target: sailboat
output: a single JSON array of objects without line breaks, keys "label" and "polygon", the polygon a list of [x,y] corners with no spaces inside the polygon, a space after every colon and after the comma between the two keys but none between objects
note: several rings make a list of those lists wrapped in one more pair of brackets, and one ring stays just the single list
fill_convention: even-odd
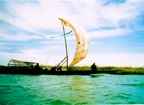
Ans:
[{"label": "sailboat", "polygon": [[[0,73],[4,73],[21,74],[41,74],[58,75],[85,75],[101,73],[108,73],[113,74],[122,73],[124,72],[116,70],[110,71],[96,71],[96,72],[89,70],[78,70],[70,71],[67,69],[72,66],[73,66],[82,61],[86,57],[88,53],[88,49],[89,43],[88,37],[84,29],[80,26],[79,25],[68,20],[63,18],[57,18],[61,21],[63,30],[63,34],[65,43],[65,47],[66,55],[63,60],[50,70],[46,69],[41,71],[41,69],[38,71],[36,71],[31,68],[28,67],[32,67],[30,66],[38,64],[37,62],[30,62],[17,60],[11,59],[6,67],[1,67],[0,65]],[[69,61],[68,50],[66,36],[68,33],[65,32],[65,27],[70,27],[74,33],[76,38],[76,47],[74,56],[71,63],[67,62]],[[56,71],[57,69],[57,67],[61,67],[65,62],[66,64],[66,68],[68,71]],[[96,75],[91,75],[92,77]],[[70,30],[69,34],[71,32]],[[52,70],[53,68],[54,70],[54,71]]]},{"label": "sailboat", "polygon": [[[55,66],[51,68],[51,70],[46,69],[38,72],[36,71],[32,71],[34,70],[30,68],[32,67],[30,66],[38,64],[35,62],[31,62],[16,60],[13,59],[9,61],[8,65],[9,66],[5,68],[5,73],[16,73],[14,74],[18,73],[27,74],[27,73],[32,74],[40,73],[41,74],[51,74],[62,75],[66,75],[79,74],[86,75],[91,73],[91,71],[70,71],[69,68],[70,67],[75,65],[81,61],[86,57],[88,53],[88,49],[89,43],[88,37],[85,31],[82,27],[75,23],[66,19],[62,18],[58,18],[61,22],[62,23],[63,33],[65,44],[65,49],[66,55],[62,61]],[[76,39],[76,47],[74,56],[71,62],[69,64],[68,60],[69,62],[68,50],[66,36],[67,34],[69,34],[65,32],[65,27],[69,27],[73,30],[69,32],[70,34],[73,31],[75,35]],[[67,71],[61,71],[60,68],[61,68],[63,64],[65,64],[66,62],[66,67]],[[12,68],[13,70],[13,71],[11,70]],[[26,65],[26,69],[25,67]],[[62,72],[59,72],[60,71]]]},{"label": "sailboat", "polygon": [[[80,62],[81,61],[87,56],[88,50],[89,42],[87,34],[83,28],[77,24],[63,18],[57,18],[61,21],[62,25],[64,38],[65,44],[66,57],[64,57],[64,58],[61,62],[56,65],[58,67],[62,65],[66,62],[66,67],[68,70],[68,67],[73,66]],[[74,33],[76,38],[76,48],[74,56],[72,62],[69,64],[68,60],[69,62],[68,50],[66,37],[65,26],[68,27],[70,27]]]}]

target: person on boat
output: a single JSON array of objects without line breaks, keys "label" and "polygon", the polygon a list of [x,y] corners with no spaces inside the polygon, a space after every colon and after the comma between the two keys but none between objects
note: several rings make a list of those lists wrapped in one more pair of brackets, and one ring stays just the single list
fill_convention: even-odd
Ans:
[{"label": "person on boat", "polygon": [[97,67],[95,63],[94,62],[91,66],[91,70],[93,71],[97,71]]},{"label": "person on boat", "polygon": [[52,71],[56,71],[56,67],[52,67],[51,70]]},{"label": "person on boat", "polygon": [[62,66],[61,66],[57,69],[60,71],[62,71]]},{"label": "person on boat", "polygon": [[31,70],[34,68],[32,64],[30,67]]},{"label": "person on boat", "polygon": [[40,67],[38,62],[34,67],[34,70],[39,71],[40,71]]}]

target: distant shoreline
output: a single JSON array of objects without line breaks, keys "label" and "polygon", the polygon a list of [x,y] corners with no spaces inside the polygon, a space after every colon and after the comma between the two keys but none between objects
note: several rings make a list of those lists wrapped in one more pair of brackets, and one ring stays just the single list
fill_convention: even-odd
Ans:
[{"label": "distant shoreline", "polygon": [[84,75],[95,74],[99,73],[114,74],[135,74],[144,75],[144,67],[120,67],[110,66],[96,67],[99,69],[96,71],[91,71],[90,67],[88,66],[79,66],[69,67],[69,68],[68,72],[67,70],[63,68],[62,71],[52,71],[48,69],[44,69],[46,68],[50,68],[51,67],[40,66],[41,69],[39,70],[32,69],[27,67],[12,67],[4,66],[0,66],[0,74],[41,74],[56,75]]}]

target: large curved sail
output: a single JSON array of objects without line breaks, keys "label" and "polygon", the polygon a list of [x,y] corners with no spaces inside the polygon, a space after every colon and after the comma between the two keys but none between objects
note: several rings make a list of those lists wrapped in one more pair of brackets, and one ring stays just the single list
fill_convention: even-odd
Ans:
[{"label": "large curved sail", "polygon": [[88,52],[88,47],[89,43],[87,35],[83,28],[78,25],[74,23],[69,22],[69,21],[62,18],[59,18],[66,26],[71,27],[75,34],[76,38],[76,51],[73,59],[69,66],[73,66],[85,58]]}]

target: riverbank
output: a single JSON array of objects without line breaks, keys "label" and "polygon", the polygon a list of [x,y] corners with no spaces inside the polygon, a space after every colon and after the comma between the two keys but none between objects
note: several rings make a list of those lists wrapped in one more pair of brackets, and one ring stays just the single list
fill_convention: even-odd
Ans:
[{"label": "riverbank", "polygon": [[34,75],[32,74],[37,75],[43,74],[52,75],[84,75],[95,74],[99,73],[112,74],[135,74],[144,75],[144,67],[118,67],[110,66],[100,67],[96,67],[98,68],[97,71],[91,71],[89,66],[78,66],[70,67],[69,70],[67,70],[64,68],[63,67],[61,71],[58,70],[54,71],[53,71],[49,69],[46,69],[51,67],[40,66],[41,69],[34,69],[27,67],[12,67],[4,66],[0,66],[0,74],[29,74]]},{"label": "riverbank", "polygon": [[[98,71],[98,72],[102,73],[103,71],[103,73],[118,74],[139,74],[144,75],[144,67],[125,67],[127,66],[123,67],[109,66],[99,66],[97,67]],[[76,67],[72,67],[69,69],[74,70],[90,70],[90,67],[88,66],[74,66]]]}]

